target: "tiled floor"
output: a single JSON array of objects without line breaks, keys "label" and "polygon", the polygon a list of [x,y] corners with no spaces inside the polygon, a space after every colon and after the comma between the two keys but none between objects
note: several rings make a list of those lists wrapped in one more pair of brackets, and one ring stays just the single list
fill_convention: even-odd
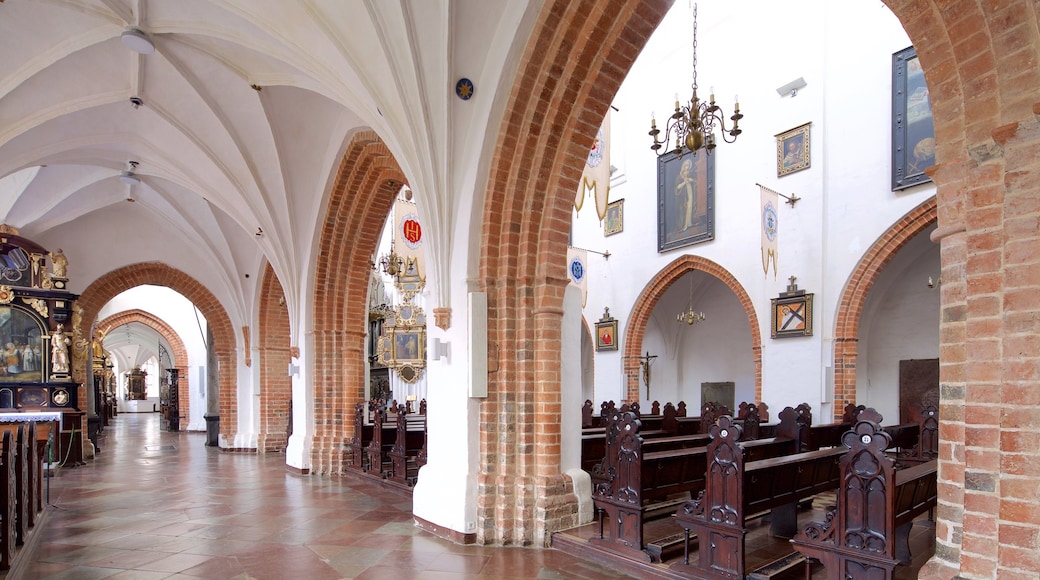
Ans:
[{"label": "tiled floor", "polygon": [[459,546],[417,529],[412,522],[410,497],[360,477],[301,477],[285,472],[283,455],[231,454],[204,446],[204,434],[160,432],[158,414],[120,414],[106,430],[97,459],[83,466],[62,469],[49,482],[49,505],[44,522],[33,531],[32,550],[19,554],[12,578],[88,580],[98,578],[127,579],[194,578],[223,579],[425,579],[438,580],[514,578],[562,579],[626,577],[552,549]]}]

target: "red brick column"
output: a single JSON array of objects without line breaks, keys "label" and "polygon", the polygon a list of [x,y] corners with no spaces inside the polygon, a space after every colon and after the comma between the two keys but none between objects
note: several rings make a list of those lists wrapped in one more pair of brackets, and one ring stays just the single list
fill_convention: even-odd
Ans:
[{"label": "red brick column", "polygon": [[290,361],[290,323],[282,286],[269,262],[264,270],[260,288],[259,303],[258,338],[260,380],[259,423],[257,446],[258,452],[280,452],[285,450],[292,398],[291,381],[287,371]]},{"label": "red brick column", "polygon": [[314,305],[313,337],[313,385],[315,430],[311,455],[312,471],[317,474],[342,473],[348,460],[344,447],[352,433],[353,406],[364,398],[365,383],[368,284],[372,271],[371,257],[377,250],[379,239],[398,192],[405,183],[403,174],[387,148],[373,131],[363,131],[353,135],[347,147],[326,209],[319,247],[312,300]]},{"label": "red brick column", "polygon": [[477,497],[477,543],[546,545],[552,531],[577,523],[576,505],[567,479],[560,472],[560,433],[563,428],[577,428],[581,417],[561,418],[559,371],[563,295],[566,284],[565,260],[572,202],[584,162],[612,98],[630,67],[671,3],[666,1],[575,2],[552,0],[544,5],[518,69],[503,119],[489,173],[481,243],[480,288],[488,294],[489,394],[480,405],[480,468]]}]

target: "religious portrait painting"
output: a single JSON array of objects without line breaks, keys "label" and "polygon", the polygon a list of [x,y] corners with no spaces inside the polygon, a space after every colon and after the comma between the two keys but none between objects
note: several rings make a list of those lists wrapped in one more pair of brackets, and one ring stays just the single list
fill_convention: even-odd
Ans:
[{"label": "religious portrait painting", "polygon": [[618,350],[618,341],[617,337],[618,327],[618,323],[616,319],[611,318],[609,319],[604,319],[596,323],[596,351],[607,351]]},{"label": "religious portrait painting", "polygon": [[777,176],[780,177],[809,168],[811,163],[810,131],[810,122],[800,126],[776,135],[777,161]]},{"label": "religious portrait painting", "polygon": [[681,154],[669,153],[658,158],[658,251],[662,252],[714,239],[714,168],[717,149],[709,155],[703,148],[695,152],[684,150]]},{"label": "religious portrait painting", "polygon": [[935,135],[928,88],[915,50],[912,46],[893,54],[893,86],[892,190],[896,191],[931,181],[925,170],[935,164]]},{"label": "religious portrait painting", "polygon": [[44,333],[43,326],[34,316],[18,307],[10,306],[0,306],[0,352],[2,352],[3,363],[0,367],[0,382],[43,382],[49,353],[44,349],[43,337]]},{"label": "religious portrait painting", "polygon": [[605,236],[609,236],[623,231],[623,209],[624,199],[620,199],[608,204],[603,226]]}]

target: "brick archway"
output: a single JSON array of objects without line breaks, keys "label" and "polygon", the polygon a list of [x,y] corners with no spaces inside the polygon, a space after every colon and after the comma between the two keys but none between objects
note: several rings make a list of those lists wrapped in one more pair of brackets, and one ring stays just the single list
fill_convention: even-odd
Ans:
[{"label": "brick archway", "polygon": [[885,267],[909,241],[936,222],[937,218],[936,198],[932,197],[912,210],[886,231],[867,251],[856,266],[842,292],[837,311],[833,354],[835,418],[840,419],[845,401],[856,402],[857,384],[856,368],[861,315],[870,292]]},{"label": "brick archway", "polygon": [[[103,275],[89,285],[83,292],[77,302],[88,329],[103,306],[120,293],[129,289],[144,285],[164,286],[179,292],[194,304],[202,312],[213,335],[213,343],[210,347],[218,358],[220,434],[228,441],[233,441],[237,427],[236,372],[236,340],[229,316],[224,308],[212,293],[203,285],[185,273],[160,262],[148,262],[129,265]],[[85,370],[78,367],[76,381],[85,381]],[[85,387],[80,386],[80,397],[86,397]]]},{"label": "brick archway", "polygon": [[320,474],[343,473],[346,459],[345,447],[352,424],[347,418],[352,416],[353,406],[364,398],[365,380],[368,288],[372,265],[370,261],[377,249],[380,236],[397,195],[405,182],[403,173],[387,147],[373,131],[363,131],[353,136],[346,149],[326,211],[317,255],[321,257],[315,276],[313,300],[314,357],[314,439],[311,454],[312,472]]},{"label": "brick archway", "polygon": [[292,382],[285,369],[291,361],[290,350],[290,323],[288,309],[285,303],[283,287],[269,262],[265,267],[260,286],[259,302],[258,341],[260,372],[259,428],[257,446],[258,453],[284,451],[287,443],[287,429],[291,416]]},{"label": "brick archway", "polygon": [[731,273],[717,263],[699,256],[684,255],[670,263],[648,282],[636,300],[634,308],[628,319],[625,332],[625,351],[626,401],[639,401],[639,380],[640,372],[638,361],[642,354],[642,347],[646,327],[658,301],[672,284],[689,272],[700,271],[713,276],[727,286],[739,300],[746,313],[750,327],[752,342],[752,354],[755,371],[755,400],[761,402],[762,392],[762,341],[759,321],[752,301],[743,287]]},{"label": "brick archway", "polygon": [[189,363],[188,351],[178,333],[163,320],[148,312],[137,309],[131,309],[112,315],[97,323],[96,328],[107,336],[112,331],[121,326],[135,322],[143,324],[154,330],[164,338],[170,346],[172,351],[172,362],[174,367],[185,371],[180,377],[178,383],[178,412],[181,417],[189,417],[190,405],[189,398],[190,394],[189,375],[187,371]]},{"label": "brick archway", "polygon": [[479,287],[487,293],[489,358],[488,395],[479,405],[480,437],[480,470],[477,483],[477,543],[546,545],[552,531],[577,524],[577,510],[568,479],[561,475],[560,346],[564,294],[568,279],[564,268],[572,202],[585,159],[612,99],[649,36],[665,16],[670,0],[630,0],[607,3],[577,3],[566,0],[546,1],[520,62],[505,110],[489,172],[480,245]]}]

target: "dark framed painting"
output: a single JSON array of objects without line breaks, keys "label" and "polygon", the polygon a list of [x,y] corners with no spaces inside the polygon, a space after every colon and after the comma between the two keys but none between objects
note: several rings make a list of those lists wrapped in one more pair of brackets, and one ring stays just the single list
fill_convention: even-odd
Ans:
[{"label": "dark framed painting", "polygon": [[695,152],[684,150],[680,154],[670,153],[658,157],[658,251],[662,252],[714,239],[715,157],[719,154],[717,149],[709,155],[703,148]]},{"label": "dark framed painting", "polygon": [[802,294],[797,296],[776,298],[771,300],[771,338],[783,338],[799,336],[812,336],[813,330],[813,294]]},{"label": "dark framed painting", "polygon": [[624,199],[620,199],[608,204],[603,226],[605,236],[609,236],[623,231],[623,209]]},{"label": "dark framed painting", "polygon": [[44,328],[41,321],[27,311],[12,305],[2,305],[0,309],[0,351],[2,351],[3,364],[0,368],[0,382],[44,382],[45,371],[49,360],[49,352],[44,343]]},{"label": "dark framed painting", "polygon": [[776,135],[777,142],[776,147],[777,176],[780,177],[809,168],[811,164],[810,122]]},{"label": "dark framed painting", "polygon": [[612,318],[607,320],[602,320],[596,323],[596,351],[614,351],[618,350],[617,338],[618,326],[617,320]]},{"label": "dark framed painting", "polygon": [[930,177],[923,172],[935,163],[935,145],[934,124],[931,110],[929,93],[920,63],[913,47],[894,53],[892,82],[893,104],[892,135],[892,190],[896,191],[931,181]]}]

